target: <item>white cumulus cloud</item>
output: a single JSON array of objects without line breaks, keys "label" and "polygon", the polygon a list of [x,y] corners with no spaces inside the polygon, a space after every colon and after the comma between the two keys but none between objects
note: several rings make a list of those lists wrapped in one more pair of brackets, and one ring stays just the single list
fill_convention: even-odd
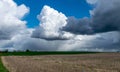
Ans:
[{"label": "white cumulus cloud", "polygon": [[0,39],[9,39],[13,36],[18,32],[26,27],[26,21],[23,21],[21,20],[24,16],[26,14],[29,12],[29,8],[27,7],[23,4],[19,6],[12,0],[0,0]]},{"label": "white cumulus cloud", "polygon": [[45,5],[42,10],[40,14],[39,16],[38,14],[38,18],[40,22],[40,27],[36,29],[33,33],[32,37],[39,38],[41,38],[49,40],[54,40],[57,39],[55,40],[64,39],[68,39],[72,37],[73,35],[67,32],[62,31],[61,28],[67,24],[66,19],[67,21],[67,18],[63,13],[59,12],[56,10],[46,5]]}]

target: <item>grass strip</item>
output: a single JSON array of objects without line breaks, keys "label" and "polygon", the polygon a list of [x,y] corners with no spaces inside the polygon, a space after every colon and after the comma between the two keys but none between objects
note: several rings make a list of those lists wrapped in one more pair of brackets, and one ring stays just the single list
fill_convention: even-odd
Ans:
[{"label": "grass strip", "polygon": [[1,57],[0,58],[0,72],[9,72],[4,66],[2,62]]}]

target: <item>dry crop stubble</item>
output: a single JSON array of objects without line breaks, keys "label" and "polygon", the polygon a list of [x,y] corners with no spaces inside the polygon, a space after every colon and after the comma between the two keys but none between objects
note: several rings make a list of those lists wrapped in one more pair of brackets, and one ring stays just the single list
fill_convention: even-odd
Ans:
[{"label": "dry crop stubble", "polygon": [[4,64],[10,72],[120,72],[120,53],[105,53],[101,54],[102,53],[98,54],[87,54],[71,55],[48,55],[32,56],[8,56],[2,57],[3,62]]}]

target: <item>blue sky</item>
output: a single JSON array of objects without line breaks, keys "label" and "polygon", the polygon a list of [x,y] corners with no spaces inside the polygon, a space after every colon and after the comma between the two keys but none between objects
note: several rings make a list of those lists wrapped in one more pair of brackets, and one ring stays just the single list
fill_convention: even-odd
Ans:
[{"label": "blue sky", "polygon": [[59,11],[60,12],[61,12],[67,16],[75,16],[77,18],[81,18],[86,16],[89,17],[89,11],[92,7],[88,4],[87,4],[85,0],[14,0],[18,5],[25,4],[26,6],[30,8],[30,12],[25,18],[26,21],[28,22],[27,25],[29,28],[35,27],[39,25],[39,22],[36,16],[40,13],[41,10],[44,5],[48,5],[53,8]]}]

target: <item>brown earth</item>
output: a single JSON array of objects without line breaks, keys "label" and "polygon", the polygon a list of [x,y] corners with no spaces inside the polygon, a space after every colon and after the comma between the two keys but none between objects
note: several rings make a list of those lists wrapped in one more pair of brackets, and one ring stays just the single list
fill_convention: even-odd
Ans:
[{"label": "brown earth", "polygon": [[120,53],[107,53],[101,54],[102,53],[98,54],[89,54],[73,55],[49,55],[33,56],[6,56],[2,57],[2,60],[4,64],[10,72],[120,72]]}]

